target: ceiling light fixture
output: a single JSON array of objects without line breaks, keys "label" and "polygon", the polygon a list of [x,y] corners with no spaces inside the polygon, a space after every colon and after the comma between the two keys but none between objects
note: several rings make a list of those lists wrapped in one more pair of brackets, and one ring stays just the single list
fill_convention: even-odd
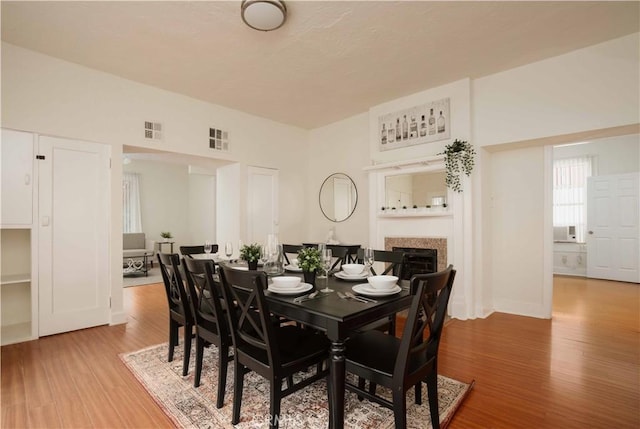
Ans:
[{"label": "ceiling light fixture", "polygon": [[282,26],[286,20],[287,10],[283,0],[243,0],[241,4],[241,15],[244,22],[251,28],[262,31],[272,31]]}]

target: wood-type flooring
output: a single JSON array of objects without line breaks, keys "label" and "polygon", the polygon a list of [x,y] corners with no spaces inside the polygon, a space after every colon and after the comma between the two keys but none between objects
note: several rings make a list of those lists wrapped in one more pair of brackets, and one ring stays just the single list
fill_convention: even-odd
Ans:
[{"label": "wood-type flooring", "polygon": [[[555,277],[553,317],[549,320],[495,313],[486,318],[466,321],[451,320],[445,328],[440,352],[439,373],[467,382],[476,379],[474,388],[450,424],[451,429],[484,428],[639,428],[640,422],[640,285],[566,277]],[[105,326],[56,335],[1,348],[1,428],[152,428],[173,427],[171,422],[121,362],[117,354],[168,341],[168,320],[163,285],[158,284],[124,289],[124,295],[128,324]]]}]

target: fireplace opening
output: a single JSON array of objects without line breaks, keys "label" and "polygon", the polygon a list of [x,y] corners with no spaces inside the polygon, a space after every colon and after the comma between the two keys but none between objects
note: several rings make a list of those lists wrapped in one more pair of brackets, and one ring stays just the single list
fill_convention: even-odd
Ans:
[{"label": "fireplace opening", "polygon": [[437,272],[437,249],[404,247],[398,247],[394,246],[391,250],[405,253],[404,261],[402,269],[401,280],[410,280],[413,275],[418,274],[427,274]]}]

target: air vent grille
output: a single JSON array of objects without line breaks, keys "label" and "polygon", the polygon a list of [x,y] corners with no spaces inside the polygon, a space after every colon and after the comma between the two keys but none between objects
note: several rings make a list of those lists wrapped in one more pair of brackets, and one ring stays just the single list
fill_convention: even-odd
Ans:
[{"label": "air vent grille", "polygon": [[223,130],[215,128],[210,128],[209,135],[209,147],[212,149],[222,151],[229,151],[229,133]]},{"label": "air vent grille", "polygon": [[161,123],[149,121],[145,121],[144,126],[144,133],[145,139],[156,140],[162,140],[163,132],[163,128]]}]

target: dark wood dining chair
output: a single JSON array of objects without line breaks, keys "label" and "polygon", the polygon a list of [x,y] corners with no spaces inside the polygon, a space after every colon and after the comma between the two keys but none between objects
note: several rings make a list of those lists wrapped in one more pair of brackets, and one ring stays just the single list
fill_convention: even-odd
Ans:
[{"label": "dark wood dining chair", "polygon": [[[270,429],[278,428],[281,399],[328,375],[328,366],[325,361],[328,357],[329,342],[324,335],[314,330],[303,329],[293,325],[281,325],[272,322],[267,301],[264,294],[267,284],[267,275],[263,272],[240,271],[227,266],[221,266],[220,275],[222,281],[224,298],[227,305],[237,305],[237,311],[227,311],[233,342],[235,379],[232,418],[232,424],[239,424],[244,378],[246,372],[253,371],[267,379],[270,384]],[[316,370],[314,374],[294,384],[292,375],[316,365]],[[283,389],[283,380],[287,380],[285,389]]]},{"label": "dark wood dining chair", "polygon": [[190,357],[192,335],[193,335],[194,320],[186,291],[180,271],[180,260],[178,254],[172,254],[158,253],[158,260],[165,287],[169,311],[169,344],[168,361],[172,362],[174,353],[174,347],[179,344],[179,328],[184,327],[183,337],[184,341],[183,376],[187,376]]},{"label": "dark wood dining chair", "polygon": [[295,254],[296,256],[293,258],[297,258],[298,251],[300,250],[305,246],[301,245],[283,244],[283,254],[287,265],[291,264],[290,263],[289,255]]},{"label": "dark wood dining chair", "polygon": [[[404,252],[378,250],[374,250],[374,260],[377,262],[387,263],[384,270],[379,275],[394,275],[401,279],[404,260]],[[394,335],[396,331],[396,314],[392,314],[385,318],[367,325],[359,329],[359,331],[363,331],[372,329],[376,329]],[[364,249],[359,249],[357,255],[358,263],[364,263]],[[373,267],[369,268],[373,275],[378,275]]]},{"label": "dark wood dining chair", "polygon": [[[180,246],[180,253],[184,256],[189,258],[193,258],[192,255],[197,254],[205,254],[204,245],[196,245],[192,246]],[[212,244],[212,249],[211,253],[217,253],[219,248],[218,244]]]},{"label": "dark wood dining chair", "polygon": [[[377,262],[381,262],[386,263],[384,270],[379,275],[394,275],[401,279],[402,279],[402,270],[405,256],[404,252],[390,251],[378,250],[374,250],[374,260]],[[364,249],[360,248],[357,253],[357,259],[358,263],[364,263]],[[373,266],[370,272],[374,275],[378,275]]]},{"label": "dark wood dining chair", "polygon": [[[421,383],[426,380],[431,418],[433,429],[439,429],[437,378],[437,368],[438,350],[448,304],[456,272],[451,265],[446,269],[438,273],[414,275],[411,280],[411,288],[414,295],[401,339],[375,330],[364,332],[352,337],[347,343],[346,352],[346,371],[356,375],[359,379],[358,386],[348,381],[345,385],[346,389],[357,393],[359,398],[363,397],[393,410],[396,429],[406,429],[406,393],[411,387],[415,387],[415,399],[417,404],[421,403]],[[376,395],[375,391],[378,384],[390,389],[392,393],[392,401]],[[365,379],[371,384],[369,390],[365,390]]]},{"label": "dark wood dining chair", "polygon": [[204,348],[212,344],[218,348],[218,385],[216,406],[220,409],[223,405],[226,387],[227,367],[231,359],[229,352],[232,342],[225,310],[222,305],[222,293],[220,285],[215,282],[213,276],[215,272],[215,263],[211,260],[203,260],[184,258],[182,261],[187,282],[187,290],[190,300],[192,313],[194,317],[196,333],[196,355],[194,387],[199,387],[202,371]]},{"label": "dark wood dining chair", "polygon": [[327,245],[327,248],[332,250],[332,255],[335,261],[331,267],[332,271],[340,270],[342,264],[350,262],[348,258],[349,253],[349,249],[345,247]]}]

